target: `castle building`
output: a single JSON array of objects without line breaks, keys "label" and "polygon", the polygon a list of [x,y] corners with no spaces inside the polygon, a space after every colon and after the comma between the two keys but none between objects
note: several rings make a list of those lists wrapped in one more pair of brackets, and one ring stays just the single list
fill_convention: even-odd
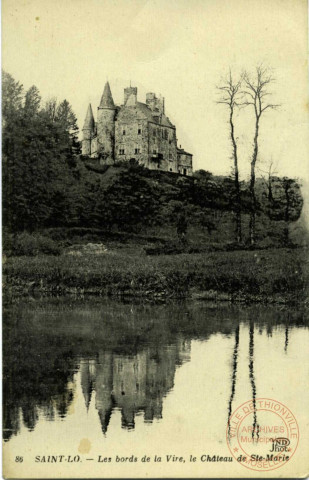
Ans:
[{"label": "castle building", "polygon": [[149,169],[156,169],[178,173],[185,175],[192,175],[192,155],[177,146],[176,128],[165,114],[164,98],[158,97],[153,93],[146,93],[146,103],[142,103],[137,100],[137,87],[130,87],[124,89],[124,103],[120,106],[115,106],[109,83],[106,82],[97,113],[97,122],[94,118],[91,104],[89,104],[83,128],[82,154],[93,158],[97,158],[101,164],[112,164],[117,161],[134,159]]}]

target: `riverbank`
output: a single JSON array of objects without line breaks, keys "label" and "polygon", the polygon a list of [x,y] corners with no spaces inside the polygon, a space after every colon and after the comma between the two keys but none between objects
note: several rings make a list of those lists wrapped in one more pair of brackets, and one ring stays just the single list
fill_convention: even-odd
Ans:
[{"label": "riverbank", "polygon": [[216,252],[149,256],[120,250],[110,251],[102,248],[67,251],[58,256],[47,255],[11,257],[4,262],[4,290],[6,297],[12,294],[27,295],[33,293],[64,295],[62,294],[91,294],[103,296],[130,297],[143,297],[155,299],[178,298],[194,298],[219,301],[241,302],[276,303],[284,304],[299,303],[307,304],[308,300],[309,271],[308,260],[308,250],[303,248],[287,249],[289,248],[244,251]]}]

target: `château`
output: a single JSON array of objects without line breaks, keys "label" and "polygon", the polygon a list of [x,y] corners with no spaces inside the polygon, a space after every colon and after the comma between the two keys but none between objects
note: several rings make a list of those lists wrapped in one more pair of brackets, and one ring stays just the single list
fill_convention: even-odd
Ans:
[{"label": "ch\u00e2teau", "polygon": [[128,161],[133,159],[150,169],[156,169],[178,173],[185,175],[192,175],[192,155],[177,145],[176,127],[165,114],[165,99],[153,93],[146,93],[146,103],[138,102],[137,97],[137,87],[128,87],[124,89],[124,100],[123,105],[117,106],[114,102],[109,83],[106,82],[99,106],[97,110],[97,121],[95,121],[91,105],[89,104],[83,128],[82,154],[93,158],[97,158],[100,163],[109,165],[122,160]]}]

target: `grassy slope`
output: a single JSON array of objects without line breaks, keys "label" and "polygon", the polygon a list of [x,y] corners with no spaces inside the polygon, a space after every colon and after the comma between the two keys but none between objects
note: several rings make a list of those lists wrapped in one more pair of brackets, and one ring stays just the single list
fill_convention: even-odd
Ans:
[{"label": "grassy slope", "polygon": [[270,249],[262,251],[250,251],[216,252],[200,254],[186,254],[151,257],[127,251],[116,251],[98,255],[87,253],[80,255],[72,255],[64,254],[58,257],[48,256],[9,258],[4,268],[4,279],[7,287],[14,287],[14,291],[27,292],[38,290],[44,292],[67,293],[96,293],[104,295],[130,295],[156,297],[177,297],[192,296],[230,300],[277,301],[287,302],[292,301],[305,301],[309,282],[308,251],[303,249]]},{"label": "grassy slope", "polygon": [[[71,292],[90,292],[107,295],[130,295],[156,297],[178,297],[190,295],[232,300],[279,301],[304,300],[308,283],[308,251],[303,249],[273,249],[253,251],[216,252],[210,250],[223,249],[234,239],[235,226],[231,212],[217,210],[213,212],[216,229],[210,233],[204,227],[190,224],[188,231],[188,243],[204,253],[195,254],[165,255],[150,257],[145,255],[144,247],[160,243],[168,245],[178,239],[175,225],[167,225],[143,228],[138,234],[110,234],[104,236],[101,232],[91,232],[81,238],[79,234],[74,235],[64,228],[50,230],[42,233],[47,236],[51,236],[62,246],[90,242],[104,242],[109,252],[101,255],[95,255],[87,252],[80,256],[64,254],[58,257],[40,255],[36,257],[10,257],[4,267],[5,286],[21,293],[34,291],[62,293]],[[257,231],[260,246],[279,245],[283,227],[283,222],[270,222],[266,217],[257,216]],[[172,174],[150,171],[148,181],[152,183],[163,182],[169,185],[174,185],[178,177]],[[100,177],[103,189],[109,187],[122,171],[122,167],[107,169]],[[291,225],[291,235],[295,243],[304,244],[298,239],[303,237],[301,221],[296,226]],[[243,231],[248,233],[248,215],[243,215]]]},{"label": "grassy slope", "polygon": [[[233,213],[229,210],[219,209],[213,208],[210,214],[210,209],[208,209],[209,215],[209,219],[213,221],[215,226],[213,232],[208,232],[207,228],[200,225],[192,224],[189,218],[188,240],[197,248],[208,249],[209,245],[220,246],[235,241],[235,221]],[[265,214],[258,212],[256,219],[256,239],[259,245],[263,247],[276,246],[282,245],[283,232],[285,225],[284,221],[271,221]],[[162,188],[162,192],[169,195],[181,191],[182,187],[179,181],[190,182],[194,183],[194,177],[186,177],[173,173],[146,169],[142,178],[155,191],[159,183]],[[100,174],[97,173],[102,190],[107,190],[126,170],[125,166],[120,165],[116,166],[96,166],[97,169],[103,169]],[[164,223],[160,226],[156,225],[152,227],[142,224],[138,226],[136,231],[144,235],[162,237],[166,239],[173,239],[176,235],[176,225]],[[249,238],[249,215],[243,212],[242,219],[243,240],[246,242]],[[216,181],[220,184],[225,177],[221,176],[213,176],[212,180]],[[257,179],[258,185],[261,179]],[[97,163],[93,161],[94,166]]]}]

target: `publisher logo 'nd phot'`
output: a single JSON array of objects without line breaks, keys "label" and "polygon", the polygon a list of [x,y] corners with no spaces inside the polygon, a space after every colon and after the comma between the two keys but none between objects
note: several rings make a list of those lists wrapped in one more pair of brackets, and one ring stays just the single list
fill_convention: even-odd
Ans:
[{"label": "publisher logo 'nd phot'", "polygon": [[234,411],[229,420],[226,433],[226,438],[228,446],[234,458],[242,465],[247,468],[257,471],[267,471],[276,469],[282,467],[290,462],[297,448],[299,440],[299,428],[295,417],[289,408],[280,402],[272,399],[264,398],[259,398],[252,401],[248,401],[241,405]]}]

